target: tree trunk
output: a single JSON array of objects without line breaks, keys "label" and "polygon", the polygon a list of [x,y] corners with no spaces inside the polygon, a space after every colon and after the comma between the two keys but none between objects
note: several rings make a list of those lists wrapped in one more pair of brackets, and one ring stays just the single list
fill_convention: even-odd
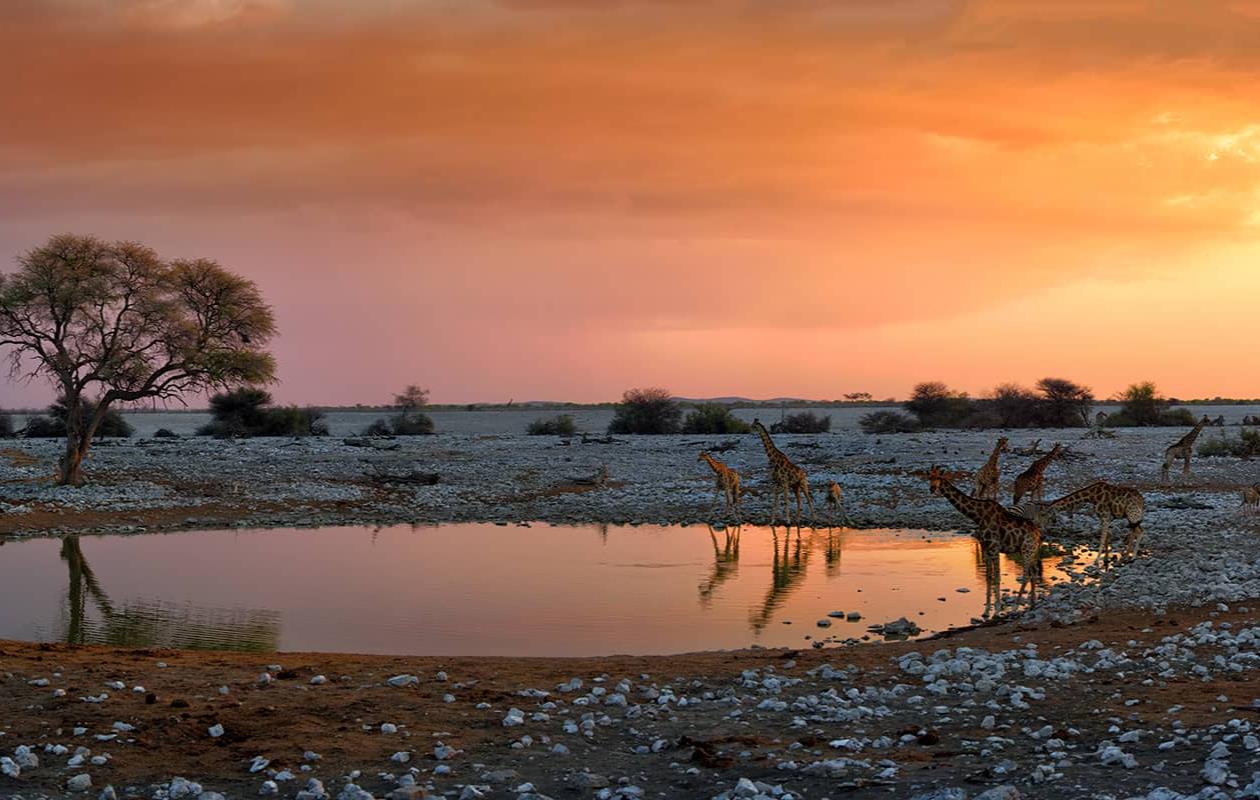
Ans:
[{"label": "tree trunk", "polygon": [[67,414],[66,425],[67,433],[66,450],[60,465],[59,485],[79,486],[83,484],[82,463],[88,454],[92,440],[108,408],[108,399],[103,399],[98,403],[92,418],[83,426],[79,397],[75,396],[72,400],[67,396]]},{"label": "tree trunk", "polygon": [[82,445],[81,426],[82,428],[80,395],[68,391],[64,393],[66,412],[66,447],[59,464],[58,484],[79,486],[83,482],[81,466],[86,453]]},{"label": "tree trunk", "polygon": [[78,436],[72,436],[68,434],[65,452],[61,460],[59,472],[59,485],[80,486],[83,482],[81,466],[86,453],[86,447]]}]

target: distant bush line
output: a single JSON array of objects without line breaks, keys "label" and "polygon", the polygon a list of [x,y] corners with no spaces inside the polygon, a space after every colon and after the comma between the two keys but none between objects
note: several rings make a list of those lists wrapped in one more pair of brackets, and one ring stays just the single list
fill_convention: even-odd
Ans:
[{"label": "distant bush line", "polygon": [[[1096,401],[1089,388],[1063,378],[1043,378],[1031,389],[1012,383],[1000,384],[983,398],[972,398],[965,393],[952,390],[943,382],[927,382],[916,385],[910,399],[902,404],[907,413],[880,409],[864,416],[859,421],[861,429],[870,434],[908,433],[928,429],[1055,428],[1087,427],[1098,423],[1090,416]],[[1100,420],[1107,427],[1159,426],[1193,426],[1197,421],[1193,412],[1183,408],[1171,408],[1172,401],[1162,396],[1152,382],[1133,384],[1115,399],[1122,407]]]},{"label": "distant bush line", "polygon": [[324,418],[324,412],[318,409],[287,406],[273,407],[270,393],[258,388],[247,387],[213,395],[210,399],[211,422],[198,428],[197,435],[230,438],[292,436],[328,436],[328,428]]},{"label": "distant bush line", "polygon": [[[0,437],[8,438],[19,435],[28,438],[65,438],[67,434],[67,422],[69,414],[65,401],[60,398],[47,408],[46,415],[28,417],[25,427],[14,431],[12,418],[8,414],[0,415]],[[108,407],[92,438],[122,438],[129,437],[135,432],[116,409]],[[96,412],[96,404],[87,400],[81,400],[79,411],[80,428],[86,425]]]}]

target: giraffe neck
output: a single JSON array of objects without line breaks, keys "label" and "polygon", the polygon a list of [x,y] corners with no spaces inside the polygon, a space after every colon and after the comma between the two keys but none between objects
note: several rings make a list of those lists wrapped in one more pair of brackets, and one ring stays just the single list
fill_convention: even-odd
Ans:
[{"label": "giraffe neck", "polygon": [[705,461],[715,473],[721,473],[723,465],[718,462],[711,455],[705,454],[704,459]]},{"label": "giraffe neck", "polygon": [[1031,471],[1036,474],[1042,474],[1053,459],[1060,453],[1057,447],[1046,455],[1034,462]]},{"label": "giraffe neck", "polygon": [[1193,445],[1205,425],[1205,421],[1202,420],[1182,439],[1181,444],[1187,446]]},{"label": "giraffe neck", "polygon": [[760,423],[756,428],[758,434],[761,439],[766,452],[769,458],[774,461],[786,458],[774,444],[768,432]]},{"label": "giraffe neck", "polygon": [[976,523],[981,522],[982,512],[985,506],[983,502],[964,493],[948,481],[942,480],[940,484],[943,496],[960,512]]},{"label": "giraffe neck", "polygon": [[990,469],[996,467],[1001,453],[1001,448],[998,444],[994,449],[991,454],[986,463],[986,467]]}]

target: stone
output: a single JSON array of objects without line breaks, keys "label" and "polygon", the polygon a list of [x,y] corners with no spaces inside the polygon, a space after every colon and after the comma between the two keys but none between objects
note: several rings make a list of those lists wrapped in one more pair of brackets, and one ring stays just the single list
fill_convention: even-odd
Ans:
[{"label": "stone", "polygon": [[90,776],[86,773],[81,773],[69,778],[66,782],[66,788],[70,791],[81,792],[86,791],[92,787],[92,781]]}]

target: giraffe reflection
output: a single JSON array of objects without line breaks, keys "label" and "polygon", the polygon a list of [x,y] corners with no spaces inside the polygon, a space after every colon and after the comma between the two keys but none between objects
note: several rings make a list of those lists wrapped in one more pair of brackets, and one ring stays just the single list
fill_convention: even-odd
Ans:
[{"label": "giraffe reflection", "polygon": [[98,643],[132,647],[171,646],[189,649],[220,649],[263,652],[278,649],[280,614],[262,609],[221,609],[184,605],[138,602],[117,608],[102,587],[83,553],[79,536],[68,536],[62,540],[59,556],[68,568],[68,587],[62,617],[62,640],[71,644]]},{"label": "giraffe reflection", "polygon": [[699,597],[701,605],[707,608],[711,603],[714,592],[724,583],[737,574],[738,568],[741,526],[725,527],[722,532],[724,541],[720,547],[717,534],[712,525],[707,525],[714,550],[714,567],[708,578],[699,585]]},{"label": "giraffe reflection", "polygon": [[828,578],[834,578],[840,574],[842,553],[844,542],[844,528],[838,530],[828,527],[825,542],[825,571]]},{"label": "giraffe reflection", "polygon": [[782,548],[780,550],[778,528],[771,526],[773,549],[771,586],[759,609],[755,609],[750,616],[751,627],[756,631],[764,629],[776,611],[805,577],[816,530],[811,528],[810,535],[810,546],[804,546],[802,540],[802,528],[798,525],[795,530],[795,541],[793,545],[793,528],[785,526]]},{"label": "giraffe reflection", "polygon": [[[983,546],[979,541],[973,540],[972,548],[976,576],[984,581],[985,587],[985,603],[981,618],[988,619],[1001,612],[1005,603],[1010,601],[1009,597],[1004,597],[1002,593],[1000,555],[998,559],[986,559]],[[1019,556],[1009,556],[1020,566],[1023,570],[1023,558]]]}]

